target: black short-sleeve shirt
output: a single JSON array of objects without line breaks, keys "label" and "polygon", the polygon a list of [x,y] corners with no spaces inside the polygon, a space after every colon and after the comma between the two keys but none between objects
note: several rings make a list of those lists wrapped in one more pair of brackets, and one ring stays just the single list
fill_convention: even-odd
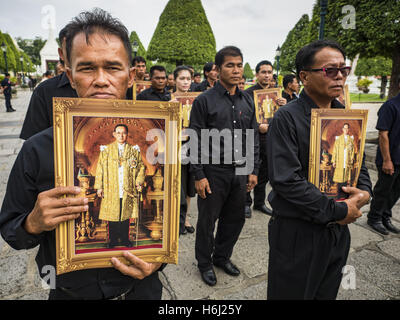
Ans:
[{"label": "black short-sleeve shirt", "polygon": [[[381,107],[378,112],[378,119],[376,129],[380,131],[388,131],[390,152],[392,162],[396,165],[400,165],[400,93],[397,96],[385,102]],[[383,166],[383,160],[379,145],[378,146],[376,158],[376,166]]]}]

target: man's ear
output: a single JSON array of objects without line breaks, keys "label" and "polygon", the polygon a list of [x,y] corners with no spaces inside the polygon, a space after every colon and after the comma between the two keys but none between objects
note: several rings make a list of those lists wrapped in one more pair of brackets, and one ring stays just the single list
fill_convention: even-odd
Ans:
[{"label": "man's ear", "polygon": [[72,88],[76,90],[76,87],[74,81],[73,82],[72,72],[71,68],[66,66],[65,68],[67,77],[68,77],[70,83]]},{"label": "man's ear", "polygon": [[135,79],[135,67],[131,67],[129,70],[128,88],[132,87]]},{"label": "man's ear", "polygon": [[300,71],[299,75],[300,81],[304,84],[302,85],[306,85],[307,83],[308,77],[308,73],[305,71]]}]

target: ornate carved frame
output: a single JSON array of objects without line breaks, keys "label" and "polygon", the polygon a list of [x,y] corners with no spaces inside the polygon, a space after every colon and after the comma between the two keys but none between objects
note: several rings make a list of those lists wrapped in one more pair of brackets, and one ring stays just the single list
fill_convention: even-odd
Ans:
[{"label": "ornate carved frame", "polygon": [[135,81],[133,85],[133,100],[136,100],[137,92],[137,85],[145,85],[147,87],[151,87],[151,81]]},{"label": "ornate carved frame", "polygon": [[[107,100],[72,98],[53,98],[53,105],[55,165],[55,186],[62,186],[74,185],[73,162],[73,116],[148,118],[165,120],[165,136],[166,140],[165,149],[165,159],[171,159],[171,161],[166,160],[164,166],[164,193],[163,240],[162,248],[138,249],[131,252],[147,262],[157,262],[177,264],[178,260],[180,185],[180,151],[181,145],[180,140],[182,116],[181,104],[174,102],[166,102],[119,100]],[[122,251],[104,251],[92,253],[75,254],[74,227],[74,221],[69,221],[59,225],[56,231],[56,248],[57,274],[69,272],[83,269],[111,267],[111,257],[118,257],[125,263],[129,263],[122,256]]]},{"label": "ornate carved frame", "polygon": [[[362,124],[360,136],[360,155],[364,154],[365,141],[368,116],[368,110],[344,109],[312,109],[311,119],[310,134],[309,166],[309,176],[308,180],[318,188],[319,188],[320,174],[321,140],[322,136],[321,127],[321,120],[362,120]],[[355,181],[357,181],[359,176],[362,162],[362,157],[360,157],[357,169]]]},{"label": "ornate carved frame", "polygon": [[261,121],[259,113],[258,96],[261,94],[277,93],[278,98],[282,98],[282,88],[280,87],[276,87],[278,88],[271,88],[256,90],[255,89],[253,93],[254,97],[254,103],[255,107],[256,117],[258,123],[261,123]]}]

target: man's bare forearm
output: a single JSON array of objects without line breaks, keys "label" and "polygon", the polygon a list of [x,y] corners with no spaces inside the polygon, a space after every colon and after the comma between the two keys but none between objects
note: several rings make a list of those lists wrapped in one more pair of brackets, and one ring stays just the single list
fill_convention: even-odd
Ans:
[{"label": "man's bare forearm", "polygon": [[388,162],[386,161],[391,161],[390,151],[389,142],[388,131],[379,131],[379,145],[381,152],[383,160],[383,161]]}]

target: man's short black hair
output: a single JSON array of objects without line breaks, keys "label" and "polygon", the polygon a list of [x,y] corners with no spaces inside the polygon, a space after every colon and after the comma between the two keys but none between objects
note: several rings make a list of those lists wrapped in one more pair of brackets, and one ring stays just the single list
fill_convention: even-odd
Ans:
[{"label": "man's short black hair", "polygon": [[128,133],[128,129],[127,125],[123,124],[117,124],[114,128],[113,132],[116,132],[116,129],[119,127],[124,127],[125,128],[127,133]]},{"label": "man's short black hair", "polygon": [[142,62],[145,64],[146,64],[146,59],[145,61],[144,57],[140,56],[137,56],[133,58],[132,64],[134,67],[137,63]]},{"label": "man's short black hair", "polygon": [[11,74],[7,72],[6,74],[5,72],[5,77],[11,76],[9,75]]},{"label": "man's short black hair", "polygon": [[224,62],[226,56],[228,56],[235,57],[240,56],[243,61],[243,55],[240,49],[234,46],[227,46],[217,52],[215,58],[215,64],[220,68]]},{"label": "man's short black hair", "polygon": [[150,68],[150,79],[152,79],[154,74],[155,69],[156,70],[161,72],[165,72],[166,76],[167,74],[165,67],[160,65],[155,65]]},{"label": "man's short black hair", "polygon": [[283,85],[284,89],[287,89],[288,85],[293,82],[296,77],[296,75],[292,74],[287,74],[289,75],[285,75],[283,79]]},{"label": "man's short black hair", "polygon": [[127,28],[118,19],[114,18],[107,12],[99,8],[95,8],[91,11],[82,12],[71,21],[66,27],[68,30],[66,34],[66,43],[67,59],[70,59],[72,48],[72,42],[76,35],[82,32],[85,34],[87,44],[89,44],[89,36],[96,32],[101,32],[101,33],[114,35],[120,38],[123,43],[127,53],[129,61],[129,65],[131,65],[132,59],[132,49]]},{"label": "man's short black hair", "polygon": [[201,74],[197,72],[195,73],[194,73],[193,77],[195,77],[200,76],[201,78]]},{"label": "man's short black hair", "polygon": [[259,73],[260,70],[262,65],[270,65],[273,69],[273,66],[271,62],[267,60],[263,60],[261,61],[257,64],[255,69],[256,73]]},{"label": "man's short black hair", "polygon": [[206,79],[208,73],[214,68],[212,67],[216,64],[213,62],[209,62],[205,64],[203,68],[203,74]]},{"label": "man's short black hair", "polygon": [[174,71],[173,73],[175,81],[179,75],[180,72],[184,70],[189,71],[189,72],[192,78],[192,75],[193,77],[192,70],[189,66],[178,66]]},{"label": "man's short black hair", "polygon": [[349,123],[344,123],[342,128],[343,128],[347,125],[349,129],[350,127]]},{"label": "man's short black hair", "polygon": [[300,72],[308,69],[312,67],[316,53],[323,49],[327,47],[340,51],[346,60],[345,50],[335,41],[326,39],[327,40],[318,40],[314,41],[300,49],[296,56],[295,62],[297,75],[299,77]]}]

